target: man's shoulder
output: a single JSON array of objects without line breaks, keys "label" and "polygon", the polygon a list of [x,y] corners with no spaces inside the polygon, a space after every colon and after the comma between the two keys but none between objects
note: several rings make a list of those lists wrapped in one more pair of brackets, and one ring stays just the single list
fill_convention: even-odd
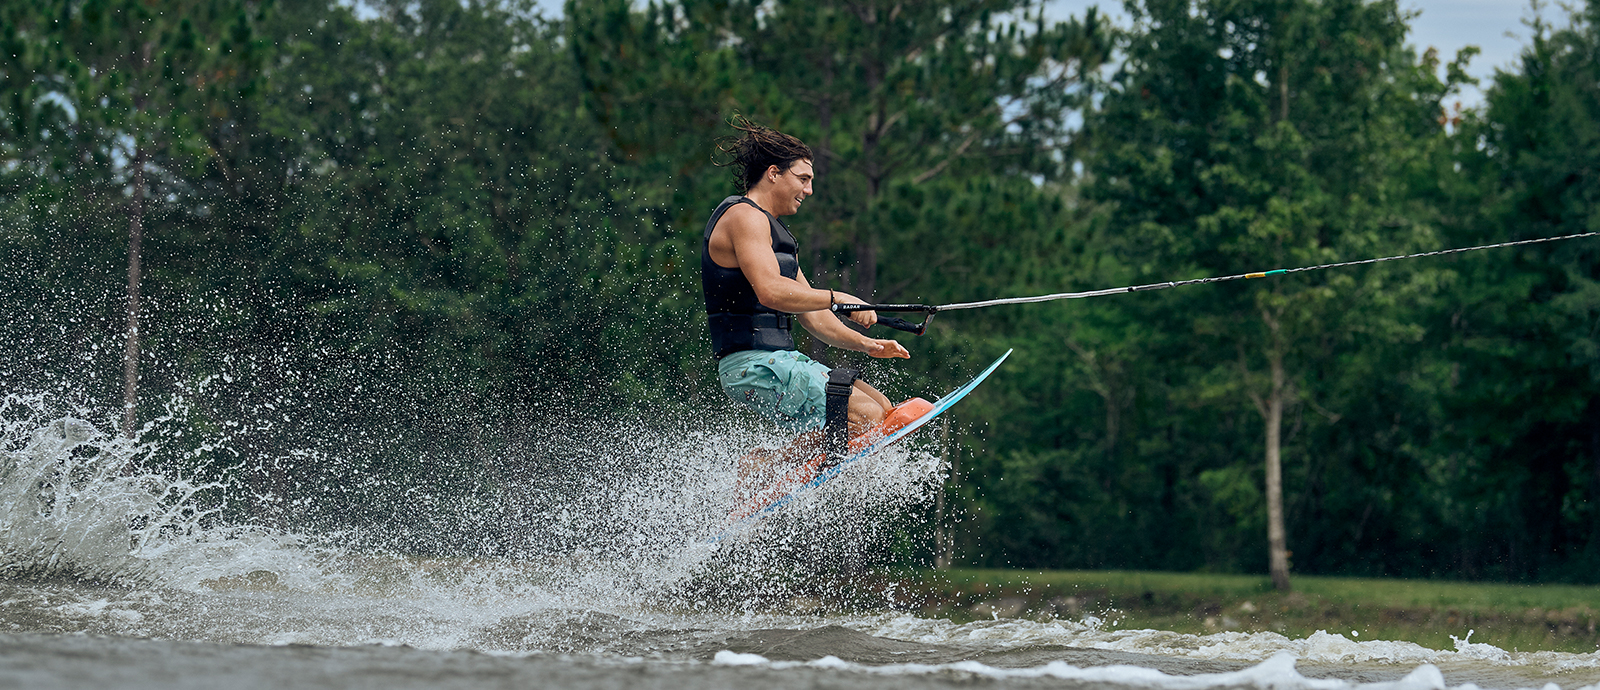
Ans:
[{"label": "man's shoulder", "polygon": [[720,230],[725,228],[743,232],[766,232],[768,224],[765,214],[759,209],[744,203],[738,203],[728,208],[723,214],[716,225],[716,229]]}]

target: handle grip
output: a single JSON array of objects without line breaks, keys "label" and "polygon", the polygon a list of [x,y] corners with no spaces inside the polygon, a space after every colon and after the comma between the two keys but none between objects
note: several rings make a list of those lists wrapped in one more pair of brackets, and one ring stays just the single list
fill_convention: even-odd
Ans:
[{"label": "handle grip", "polygon": [[925,334],[929,323],[938,310],[935,306],[912,304],[834,304],[829,309],[836,314],[845,314],[862,311],[895,312],[921,312],[926,315],[922,323],[918,324],[895,317],[879,316],[877,324],[921,336]]},{"label": "handle grip", "polygon": [[920,324],[913,323],[900,318],[888,316],[880,316],[877,321],[877,325],[881,325],[918,335],[924,334],[926,327],[926,323]]},{"label": "handle grip", "polygon": [[835,313],[851,313],[861,311],[902,312],[919,312],[931,314],[937,311],[937,307],[917,304],[834,304],[829,308]]}]

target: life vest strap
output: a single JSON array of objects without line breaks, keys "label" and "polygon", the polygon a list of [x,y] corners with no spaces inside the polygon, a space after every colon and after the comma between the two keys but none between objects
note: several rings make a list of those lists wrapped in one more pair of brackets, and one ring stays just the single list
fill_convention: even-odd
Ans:
[{"label": "life vest strap", "polygon": [[714,337],[714,358],[719,360],[732,353],[748,350],[777,351],[794,349],[794,342],[791,333],[794,321],[793,315],[781,313],[760,313],[750,314],[728,313],[713,313],[708,315],[708,324]]}]

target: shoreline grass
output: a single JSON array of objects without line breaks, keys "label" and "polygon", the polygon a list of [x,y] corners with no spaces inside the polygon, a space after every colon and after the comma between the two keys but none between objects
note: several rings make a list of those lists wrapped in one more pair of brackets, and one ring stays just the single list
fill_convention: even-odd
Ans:
[{"label": "shoreline grass", "polygon": [[1130,571],[1040,571],[963,569],[896,573],[907,605],[932,615],[969,620],[992,617],[1075,618],[1092,615],[1102,618],[1110,629],[1156,628],[1200,635],[1225,631],[1274,632],[1301,639],[1321,629],[1359,641],[1382,640],[1407,641],[1435,649],[1455,649],[1455,638],[1490,644],[1508,651],[1554,651],[1590,653],[1600,649],[1600,587],[1571,585],[1525,585],[1414,580],[1295,576],[1290,594],[1275,592],[1266,576]]}]

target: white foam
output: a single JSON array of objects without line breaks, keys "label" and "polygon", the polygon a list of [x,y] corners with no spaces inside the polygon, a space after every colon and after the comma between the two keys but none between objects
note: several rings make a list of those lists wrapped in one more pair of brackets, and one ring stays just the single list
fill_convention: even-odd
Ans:
[{"label": "white foam", "polygon": [[768,659],[758,654],[737,653],[730,650],[722,650],[715,654],[712,663],[719,665],[734,666],[749,666],[766,664],[770,663]]},{"label": "white foam", "polygon": [[56,611],[66,616],[78,618],[91,617],[106,617],[129,623],[137,623],[143,620],[145,616],[137,611],[122,607],[124,603],[111,601],[107,599],[100,599],[92,601],[83,601],[66,603],[56,607]]},{"label": "white foam", "polygon": [[1509,662],[1512,658],[1506,651],[1485,643],[1470,643],[1470,637],[1476,631],[1470,630],[1464,638],[1458,638],[1451,636],[1458,654],[1465,657],[1497,662]]},{"label": "white foam", "polygon": [[1559,672],[1600,668],[1600,653],[1576,654],[1557,652],[1511,652],[1486,644],[1456,638],[1455,650],[1436,650],[1405,641],[1370,640],[1359,641],[1322,630],[1299,640],[1271,632],[1247,633],[1229,631],[1204,636],[1151,629],[1106,630],[1097,625],[1069,620],[1037,621],[1022,619],[983,620],[959,624],[945,620],[922,618],[906,614],[887,614],[854,618],[842,625],[873,635],[930,644],[976,644],[999,649],[1053,645],[1197,659],[1260,662],[1282,653],[1303,661],[1333,664],[1381,663],[1423,665],[1465,661]]},{"label": "white foam", "polygon": [[[884,675],[923,675],[959,673],[996,679],[1046,678],[1161,690],[1207,690],[1215,688],[1260,688],[1264,690],[1448,690],[1441,670],[1429,663],[1419,666],[1399,680],[1390,682],[1358,683],[1337,679],[1312,679],[1297,673],[1294,655],[1281,652],[1252,667],[1234,672],[1187,675],[1170,675],[1154,669],[1124,665],[1113,665],[1082,668],[1058,661],[1030,668],[998,668],[974,661],[964,661],[942,664],[919,664],[861,665],[828,656],[808,662],[772,662],[757,654],[742,654],[724,650],[716,653],[714,664],[747,666],[762,665],[777,669],[805,667]],[[1474,690],[1475,684],[1456,686],[1460,690]]]}]

